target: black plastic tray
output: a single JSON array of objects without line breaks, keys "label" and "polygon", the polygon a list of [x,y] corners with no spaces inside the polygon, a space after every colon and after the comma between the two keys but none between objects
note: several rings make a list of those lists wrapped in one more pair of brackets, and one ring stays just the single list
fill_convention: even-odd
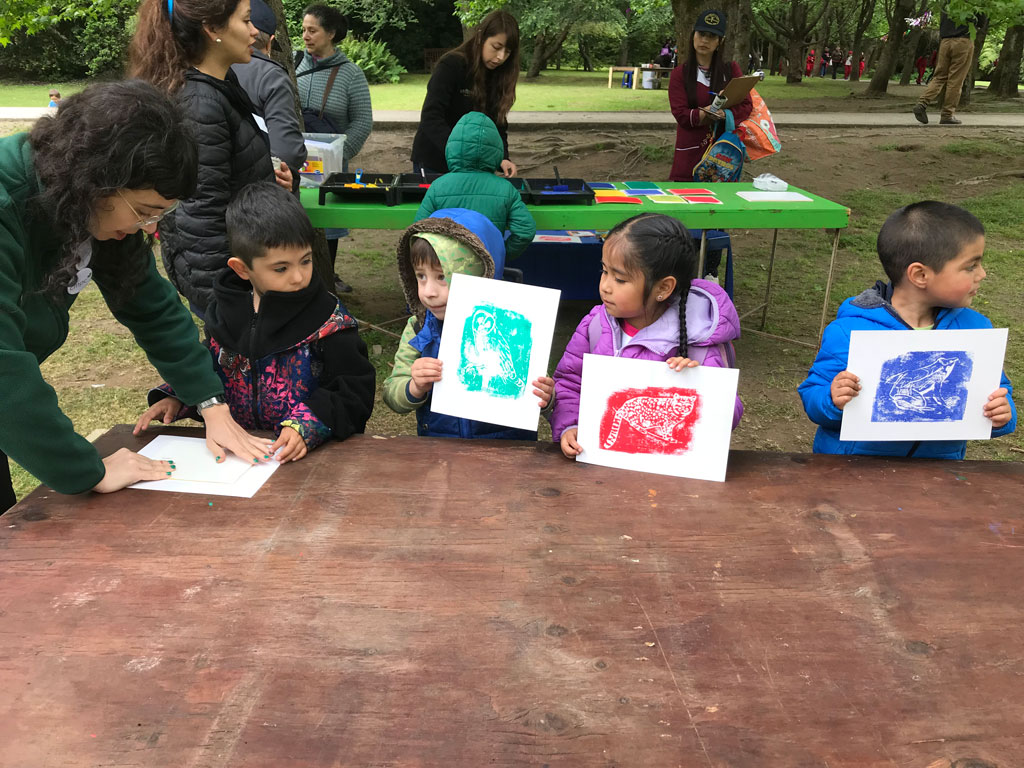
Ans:
[{"label": "black plastic tray", "polygon": [[[356,183],[356,174],[351,172],[333,173],[326,178],[319,189],[319,202],[321,206],[325,204],[329,192],[342,200],[366,202],[378,200],[388,206],[394,205],[392,188],[395,177],[395,173],[384,173],[363,171],[360,180],[364,186],[360,187],[346,186]],[[373,183],[377,186],[366,186]]]},{"label": "black plastic tray", "polygon": [[585,180],[573,178],[526,178],[525,183],[528,193],[528,202],[536,205],[553,204],[583,204],[590,205],[595,202],[595,193]]},{"label": "black plastic tray", "polygon": [[405,173],[395,176],[392,187],[392,197],[394,205],[422,201],[430,184],[443,174],[427,174]]}]

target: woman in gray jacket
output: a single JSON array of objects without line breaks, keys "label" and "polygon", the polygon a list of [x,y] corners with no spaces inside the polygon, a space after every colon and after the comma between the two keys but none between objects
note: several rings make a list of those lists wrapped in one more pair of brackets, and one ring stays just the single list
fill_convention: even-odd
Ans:
[{"label": "woman in gray jacket", "polygon": [[[345,134],[343,168],[347,171],[348,161],[357,155],[372,130],[372,105],[367,81],[361,69],[353,63],[336,47],[347,35],[347,24],[344,16],[336,9],[320,3],[308,6],[304,12],[302,37],[306,50],[296,69],[299,98],[306,122],[306,132],[324,132]],[[327,229],[326,234],[332,260],[336,260],[338,240],[348,234],[347,229]],[[335,273],[335,292],[348,292],[352,289]]]}]

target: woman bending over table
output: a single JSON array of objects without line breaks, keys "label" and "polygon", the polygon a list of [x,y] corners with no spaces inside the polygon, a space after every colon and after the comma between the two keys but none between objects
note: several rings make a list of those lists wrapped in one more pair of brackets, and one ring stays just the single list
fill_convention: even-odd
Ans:
[{"label": "woman bending over table", "polygon": [[250,461],[263,460],[268,441],[248,435],[232,420],[226,405],[216,404],[224,392],[191,318],[171,284],[158,274],[151,247],[158,221],[196,189],[197,147],[176,104],[151,86],[138,80],[94,85],[63,101],[55,116],[42,117],[30,131],[0,139],[0,404],[0,514],[15,503],[7,456],[59,493],[113,492],[139,481],[165,479],[174,470],[168,462],[150,460],[124,448],[102,459],[92,444],[76,433],[70,420],[60,409],[55,391],[43,378],[39,364],[63,345],[68,335],[69,310],[81,291],[94,280],[115,318],[130,330],[161,376],[181,390],[187,402],[200,405],[207,425],[207,446],[221,457],[225,448]]}]

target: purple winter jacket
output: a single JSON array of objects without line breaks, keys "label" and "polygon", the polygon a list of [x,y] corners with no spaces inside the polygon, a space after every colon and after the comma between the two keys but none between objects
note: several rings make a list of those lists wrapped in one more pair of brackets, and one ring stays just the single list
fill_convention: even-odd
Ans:
[{"label": "purple winter jacket", "polygon": [[[584,353],[590,353],[636,359],[665,361],[677,354],[679,347],[678,297],[666,309],[659,319],[630,338],[623,332],[620,324],[610,317],[602,304],[593,308],[577,327],[553,375],[555,383],[555,402],[550,419],[554,441],[558,443],[564,431],[577,426],[578,421],[583,359]],[[724,288],[713,282],[697,279],[692,281],[686,304],[688,346],[692,357],[700,359],[694,347],[705,347],[706,355],[700,364],[712,367],[734,367],[731,341],[740,337],[740,322],[735,308]],[[743,412],[743,405],[738,395],[734,407],[733,428],[737,427]],[[600,335],[591,346],[591,326],[595,318],[599,319]]]}]

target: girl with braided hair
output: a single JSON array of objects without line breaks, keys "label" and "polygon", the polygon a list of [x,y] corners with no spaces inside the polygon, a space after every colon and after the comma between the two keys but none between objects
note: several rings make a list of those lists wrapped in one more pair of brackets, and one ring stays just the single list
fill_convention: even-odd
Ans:
[{"label": "girl with braided hair", "polygon": [[[555,398],[550,418],[553,436],[567,457],[574,457],[582,450],[576,439],[584,353],[640,359],[664,361],[675,370],[702,365],[717,367],[736,367],[732,340],[740,336],[739,316],[726,291],[716,283],[694,278],[699,258],[688,230],[677,220],[666,215],[646,213],[625,220],[609,232],[602,249],[601,302],[579,323],[554,374]],[[732,427],[737,426],[743,411],[743,404],[737,396]]]}]

